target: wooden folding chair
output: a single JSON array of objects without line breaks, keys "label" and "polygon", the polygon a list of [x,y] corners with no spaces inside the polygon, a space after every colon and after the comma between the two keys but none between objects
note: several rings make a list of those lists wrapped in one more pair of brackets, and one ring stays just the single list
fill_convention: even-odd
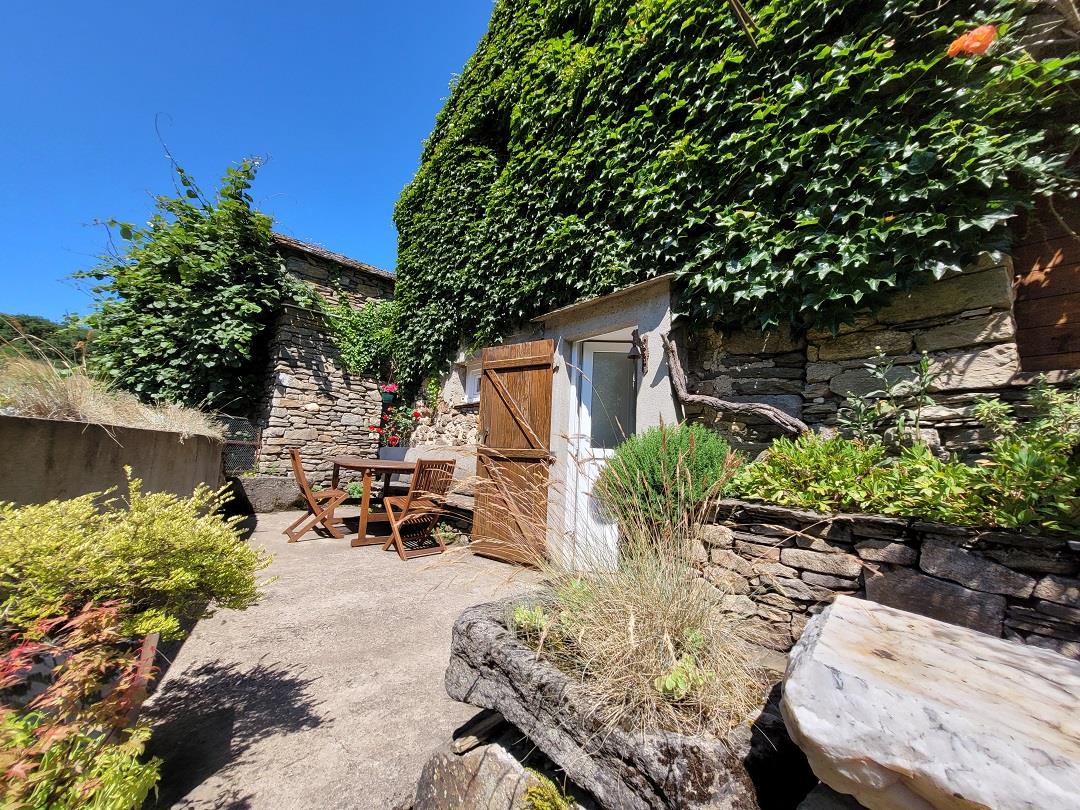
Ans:
[{"label": "wooden folding chair", "polygon": [[[401,560],[443,553],[447,547],[433,531],[443,511],[443,505],[452,482],[456,462],[452,460],[421,460],[417,462],[407,494],[403,496],[391,496],[384,499],[385,510],[392,533],[382,547],[385,552],[393,543]],[[429,540],[434,540],[435,545],[430,545]]]},{"label": "wooden folding chair", "polygon": [[335,526],[333,520],[333,510],[347,499],[348,493],[338,489],[329,489],[318,491],[313,491],[304,471],[299,449],[293,448],[289,450],[295,479],[307,503],[308,511],[282,532],[287,535],[290,543],[297,542],[304,534],[320,525],[334,538],[340,539],[344,536]]}]

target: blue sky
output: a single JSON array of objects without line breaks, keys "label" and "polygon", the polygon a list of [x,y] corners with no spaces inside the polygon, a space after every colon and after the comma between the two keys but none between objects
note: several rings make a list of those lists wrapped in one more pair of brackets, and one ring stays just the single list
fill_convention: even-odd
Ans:
[{"label": "blue sky", "polygon": [[397,236],[391,218],[397,196],[416,170],[422,140],[430,131],[453,75],[459,72],[486,28],[493,0],[370,2],[366,0],[273,0],[267,3],[197,0],[177,4],[122,1],[106,3],[7,3],[4,12],[4,41],[0,61],[0,312],[61,316],[66,312],[86,313],[92,301],[84,285],[66,279],[74,271],[92,267],[106,246],[104,230],[91,224],[97,218],[144,222],[152,208],[151,194],[172,191],[170,169],[153,128],[157,115],[163,138],[180,163],[211,191],[227,165],[253,154],[268,158],[252,191],[258,207],[274,217],[277,230],[388,269],[394,266]]}]

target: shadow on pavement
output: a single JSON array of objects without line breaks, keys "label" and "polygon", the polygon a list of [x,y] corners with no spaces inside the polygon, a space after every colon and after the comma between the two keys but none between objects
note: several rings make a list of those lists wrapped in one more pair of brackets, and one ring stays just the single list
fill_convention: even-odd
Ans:
[{"label": "shadow on pavement", "polygon": [[[148,753],[163,760],[158,799],[147,804],[148,808],[170,808],[209,777],[228,771],[240,763],[254,742],[267,736],[312,729],[327,723],[316,711],[318,705],[311,697],[309,687],[314,681],[278,665],[258,665],[248,668],[213,661],[187,671],[162,685],[143,715],[154,725]],[[219,797],[213,806],[222,810],[244,810],[250,806],[250,798],[233,792]]]}]

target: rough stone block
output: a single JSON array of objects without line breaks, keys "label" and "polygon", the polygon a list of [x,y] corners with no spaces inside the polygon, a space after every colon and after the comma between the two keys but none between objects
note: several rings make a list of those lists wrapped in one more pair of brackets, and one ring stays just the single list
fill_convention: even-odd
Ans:
[{"label": "rough stone block", "polygon": [[514,756],[499,744],[492,744],[475,748],[460,756],[446,748],[438,750],[425,765],[419,779],[412,810],[455,810],[472,807],[494,810],[514,810],[523,806],[528,786],[540,783]]},{"label": "rough stone block", "polygon": [[813,362],[806,365],[806,379],[807,383],[825,382],[844,370],[842,366],[835,363]]},{"label": "rough stone block", "polygon": [[956,582],[974,590],[1023,598],[1030,596],[1035,589],[1036,579],[1017,572],[958,547],[936,540],[927,540],[922,547],[919,565],[924,572]]},{"label": "rough stone block", "polygon": [[813,789],[795,810],[862,810],[864,806],[851,796],[839,793],[823,783]]},{"label": "rough stone block", "polygon": [[1080,607],[1080,580],[1053,575],[1049,575],[1039,580],[1034,590],[1034,597],[1073,607]]},{"label": "rough stone block", "polygon": [[877,562],[891,563],[901,565],[911,565],[916,562],[918,554],[915,549],[902,543],[891,542],[886,540],[866,540],[855,544],[856,554],[862,559]]},{"label": "rough stone block", "polygon": [[1080,793],[1080,739],[1074,721],[1080,689],[1080,664],[1053,653],[978,634],[879,605],[842,597],[809,624],[790,655],[781,707],[790,735],[807,755],[818,779],[878,810],[980,810],[984,808],[1073,808]]},{"label": "rough stone block", "polygon": [[827,574],[843,577],[857,577],[862,571],[863,566],[859,558],[849,554],[841,553],[825,553],[800,549],[782,549],[780,561],[786,565],[818,573]]},{"label": "rough stone block", "polygon": [[754,573],[754,569],[750,563],[734,552],[727,549],[715,548],[710,552],[709,559],[713,565],[717,565],[735,572],[744,577],[751,577]]},{"label": "rough stone block", "polygon": [[791,568],[780,563],[767,560],[757,560],[752,565],[752,570],[754,574],[795,579],[799,577],[799,572],[795,569]]},{"label": "rough stone block", "polygon": [[936,392],[955,390],[987,389],[1005,386],[1011,382],[1019,370],[1019,357],[1015,343],[1005,343],[974,351],[948,355],[943,357],[935,358],[931,361],[931,369],[939,374],[930,389]]},{"label": "rough stone block", "polygon": [[808,571],[804,571],[801,575],[801,579],[811,584],[839,591],[853,591],[858,590],[859,586],[858,580],[833,576],[824,574],[820,574]]},{"label": "rough stone block", "polygon": [[704,568],[703,573],[705,579],[726,593],[738,595],[747,593],[751,590],[746,578],[733,571],[723,567],[710,565]]},{"label": "rough stone block", "polygon": [[836,337],[818,344],[818,354],[820,359],[826,361],[867,358],[871,358],[879,354],[879,349],[888,355],[901,355],[910,352],[913,344],[911,334],[887,329],[856,332]]},{"label": "rough stone block", "polygon": [[702,524],[699,529],[699,535],[704,544],[711,547],[730,548],[733,542],[733,531],[729,527],[713,524]]},{"label": "rough stone block", "polygon": [[750,330],[742,330],[729,333],[723,336],[721,342],[722,351],[735,355],[749,355],[780,354],[795,351],[802,348],[804,344],[802,337],[794,334],[790,328],[785,326],[778,330],[773,330],[766,333],[757,332]]},{"label": "rough stone block", "polygon": [[1001,595],[991,595],[969,589],[957,584],[930,577],[905,568],[897,568],[886,572],[873,572],[868,569],[864,576],[867,598],[872,601],[996,636],[1001,636],[1007,601]]},{"label": "rough stone block", "polygon": [[1012,340],[1016,331],[1009,311],[998,311],[979,317],[973,317],[945,324],[916,334],[915,339],[915,348],[920,351],[937,351]]},{"label": "rough stone block", "polygon": [[1012,302],[1012,285],[1011,268],[1003,264],[982,271],[965,273],[918,287],[910,292],[897,295],[888,305],[875,313],[879,323],[895,324],[954,314],[983,307],[1010,309]]},{"label": "rough stone block", "polygon": [[766,560],[779,561],[781,549],[779,545],[767,545],[737,540],[735,542],[735,548],[738,553],[751,560]]}]

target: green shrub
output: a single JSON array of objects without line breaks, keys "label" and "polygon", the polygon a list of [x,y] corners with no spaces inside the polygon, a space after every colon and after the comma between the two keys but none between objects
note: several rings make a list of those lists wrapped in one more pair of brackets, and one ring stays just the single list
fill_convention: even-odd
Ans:
[{"label": "green shrub", "polygon": [[90,602],[118,601],[124,605],[124,632],[134,637],[157,631],[167,638],[180,636],[182,621],[208,616],[208,603],[224,608],[243,609],[255,603],[261,595],[255,574],[269,565],[269,555],[244,543],[237,530],[238,518],[223,518],[218,512],[224,493],[200,486],[189,499],[166,493],[143,493],[139,479],[130,480],[126,501],[110,497],[110,493],[95,493],[69,500],[19,507],[0,503],[0,604],[7,626],[25,630],[42,618],[64,616]]},{"label": "green shrub", "polygon": [[96,310],[88,319],[94,330],[89,354],[90,365],[116,386],[131,392],[144,401],[164,400],[192,406],[206,406],[240,412],[258,401],[264,383],[266,358],[259,351],[282,302],[306,296],[308,288],[287,273],[273,237],[270,218],[254,210],[249,192],[260,164],[246,159],[238,167],[229,168],[214,199],[205,197],[190,174],[175,166],[183,196],[155,198],[156,210],[145,227],[109,221],[125,244],[121,254],[107,257],[99,267],[77,275],[98,280]]},{"label": "green shrub", "polygon": [[921,442],[900,449],[898,456],[888,456],[883,443],[807,434],[795,440],[777,439],[763,458],[741,469],[733,488],[744,497],[823,511],[859,510],[914,517],[969,526],[1032,527],[1080,533],[1080,393],[1061,391],[1041,382],[1031,390],[1032,417],[1024,421],[1015,417],[1010,406],[993,399],[977,404],[976,415],[999,434],[984,457],[970,465],[953,458],[942,460]]},{"label": "green shrub", "polygon": [[774,441],[762,459],[740,469],[732,488],[745,497],[787,505],[815,509],[841,509],[855,507],[869,499],[872,486],[869,479],[885,457],[885,448],[879,443],[850,440],[839,437],[828,438],[816,433],[806,433],[795,439],[782,438]]},{"label": "green shrub", "polygon": [[987,511],[993,514],[998,525],[1012,527],[1035,523],[1051,528],[1080,532],[1080,389],[1069,392],[1056,389],[1041,381],[1031,391],[1031,403],[1036,414],[1028,421],[1018,421],[1009,407],[998,401],[985,401],[977,406],[975,415],[1000,434],[991,444],[988,454],[979,464],[983,479],[979,492]]},{"label": "green shrub", "polygon": [[603,505],[625,531],[642,518],[673,525],[692,519],[713,499],[723,494],[740,461],[723,438],[712,429],[698,423],[684,423],[674,427],[660,426],[630,437],[619,446],[599,477],[594,491]]}]

